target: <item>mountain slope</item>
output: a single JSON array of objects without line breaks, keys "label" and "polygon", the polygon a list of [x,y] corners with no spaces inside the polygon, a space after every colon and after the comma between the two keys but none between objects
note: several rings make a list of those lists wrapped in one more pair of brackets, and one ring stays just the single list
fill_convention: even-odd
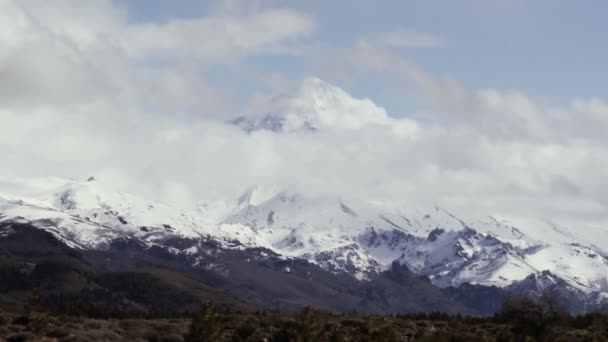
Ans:
[{"label": "mountain slope", "polygon": [[[243,251],[242,258],[289,260],[305,260],[329,272],[351,275],[365,282],[372,281],[398,261],[416,274],[427,276],[436,286],[447,287],[474,284],[509,288],[547,270],[565,286],[591,305],[598,305],[604,301],[607,293],[608,259],[599,247],[606,241],[606,235],[596,231],[594,243],[589,243],[587,236],[554,223],[541,221],[533,227],[516,227],[510,222],[490,217],[468,221],[439,207],[428,210],[402,205],[376,203],[332,197],[314,197],[273,190],[251,189],[236,200],[230,213],[217,224],[205,223],[205,211],[184,212],[159,201],[147,200],[118,191],[112,191],[110,186],[92,179],[87,181],[46,179],[42,180],[3,180],[0,201],[0,223],[26,223],[45,230],[72,249],[86,251],[133,249],[155,251],[165,258],[176,258],[189,265],[225,276],[228,269],[224,263],[210,262],[207,247],[211,244],[213,250]],[[0,231],[0,238],[10,236],[13,232],[8,228]],[[291,267],[286,264],[281,272],[291,272]],[[248,265],[240,270],[246,274]]]},{"label": "mountain slope", "polygon": [[[169,259],[176,258],[189,265],[225,276],[229,272],[224,263],[210,262],[210,253],[218,251],[247,252],[239,256],[249,260],[251,252],[257,259],[302,260],[332,274],[345,274],[362,282],[370,282],[393,267],[395,261],[418,275],[428,277],[435,286],[447,288],[470,284],[516,290],[518,284],[536,284],[538,288],[559,287],[593,305],[602,304],[608,295],[608,235],[608,229],[564,226],[547,219],[517,224],[505,219],[491,216],[471,217],[440,207],[422,208],[405,203],[383,203],[351,198],[346,194],[327,196],[294,192],[278,187],[252,187],[233,200],[224,198],[200,205],[197,210],[184,211],[158,200],[144,198],[113,189],[111,185],[91,178],[85,181],[49,178],[41,179],[0,179],[0,224],[24,223],[43,229],[70,248],[83,251],[133,250],[153,251]],[[390,118],[383,109],[367,99],[356,99],[341,89],[315,78],[308,78],[293,93],[276,97],[262,112],[235,119],[232,123],[250,133],[261,130],[277,134],[340,134],[350,130],[377,129],[399,130],[399,134],[416,135],[417,125],[405,118]],[[8,228],[0,231],[0,240],[14,233]],[[547,272],[558,281],[534,281],[530,279],[547,279]]]},{"label": "mountain slope", "polygon": [[[601,249],[587,241],[586,237],[566,228],[554,230],[554,224],[540,221],[534,227],[524,228],[490,217],[474,220],[464,220],[441,208],[425,210],[403,206],[399,207],[339,199],[323,198],[309,198],[296,194],[279,193],[274,197],[259,204],[243,207],[224,221],[233,224],[237,222],[248,226],[272,245],[275,251],[294,257],[306,258],[331,270],[355,273],[360,277],[386,269],[395,260],[399,260],[416,272],[427,275],[439,286],[457,286],[463,283],[503,286],[525,279],[530,274],[548,270],[586,292],[605,291],[607,259]],[[599,244],[608,236],[596,234],[595,242]],[[537,239],[540,234],[544,240]]]},{"label": "mountain slope", "polygon": [[[29,224],[0,222],[0,231],[8,232],[0,241],[0,271],[3,281],[0,285],[0,294],[4,301],[12,302],[12,309],[17,309],[36,288],[43,294],[43,306],[62,313],[99,315],[112,314],[162,314],[195,311],[202,302],[213,301],[219,306],[234,310],[252,310],[256,308],[291,310],[307,305],[338,312],[355,311],[369,313],[440,311],[455,313],[481,313],[450,298],[426,279],[415,276],[402,266],[396,266],[387,276],[381,275],[371,281],[360,282],[345,274],[335,274],[301,260],[286,260],[265,249],[226,249],[216,242],[186,239],[165,242],[164,247],[156,246],[148,247],[137,239],[113,241],[108,248],[80,250],[69,247],[50,233]],[[184,248],[191,244],[197,247],[198,253],[174,253],[172,249]]]}]

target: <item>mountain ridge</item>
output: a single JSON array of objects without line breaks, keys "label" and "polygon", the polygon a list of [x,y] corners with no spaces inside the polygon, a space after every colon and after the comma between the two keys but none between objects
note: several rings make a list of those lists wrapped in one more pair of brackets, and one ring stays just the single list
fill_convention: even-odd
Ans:
[{"label": "mountain ridge", "polygon": [[[559,288],[570,297],[588,300],[586,308],[608,300],[608,244],[608,229],[561,225],[550,218],[533,220],[520,224],[491,213],[470,218],[439,205],[423,207],[409,203],[386,202],[352,197],[347,193],[320,195],[269,184],[251,186],[230,199],[220,198],[198,204],[187,210],[165,203],[162,198],[151,199],[112,189],[112,185],[92,177],[83,180],[46,177],[39,179],[16,179],[0,178],[0,223],[32,225],[49,233],[70,248],[85,251],[109,251],[117,245],[133,244],[147,250],[162,251],[167,258],[178,257],[197,267],[202,266],[220,274],[228,271],[219,264],[202,265],[208,259],[203,245],[212,244],[218,249],[234,251],[262,251],[264,258],[304,261],[333,274],[344,274],[361,282],[372,281],[393,268],[395,261],[417,275],[428,278],[433,285],[444,289],[472,285],[538,293],[540,288]],[[337,134],[370,128],[378,132],[393,132],[401,138],[417,134],[417,123],[408,119],[389,117],[385,110],[368,99],[357,99],[338,87],[313,77],[307,78],[290,93],[276,97],[257,113],[234,119],[230,123],[250,134],[312,135],[317,134]],[[0,232],[0,240],[13,233],[8,229]]]},{"label": "mountain ridge", "polygon": [[[428,277],[433,284],[445,288],[473,284],[507,289],[549,270],[569,292],[593,301],[585,307],[597,306],[605,300],[607,287],[605,275],[608,270],[607,258],[597,247],[586,242],[573,240],[578,235],[562,226],[556,232],[553,222],[542,229],[555,234],[543,242],[527,234],[529,229],[518,227],[492,217],[475,221],[465,220],[439,207],[424,211],[420,209],[383,207],[379,204],[330,197],[318,198],[277,190],[273,196],[265,195],[251,202],[252,189],[248,190],[234,205],[235,210],[217,225],[210,225],[195,212],[185,212],[158,201],[142,199],[130,194],[111,192],[110,187],[93,180],[86,181],[66,180],[63,185],[57,180],[50,186],[40,186],[44,181],[34,180],[20,197],[15,194],[0,194],[0,223],[16,222],[31,224],[52,234],[71,248],[79,250],[106,250],[116,241],[137,241],[148,248],[160,248],[180,258],[192,259],[192,264],[199,264],[200,247],[195,243],[175,245],[169,241],[177,239],[213,241],[227,249],[242,250],[261,248],[283,260],[304,260],[332,273],[344,273],[360,280],[373,279],[397,262],[419,275]],[[567,241],[558,238],[565,232],[568,237]],[[10,231],[3,231],[0,238],[10,235]],[[571,264],[580,265],[576,270]]]}]

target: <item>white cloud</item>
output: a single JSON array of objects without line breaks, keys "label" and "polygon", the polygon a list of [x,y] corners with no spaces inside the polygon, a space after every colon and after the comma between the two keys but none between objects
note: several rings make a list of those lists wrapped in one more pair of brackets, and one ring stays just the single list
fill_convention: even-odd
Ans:
[{"label": "white cloud", "polygon": [[201,70],[207,63],[221,63],[234,62],[248,55],[290,52],[299,38],[305,37],[314,31],[316,23],[308,17],[286,9],[268,9],[238,17],[226,15],[187,20],[175,18],[163,24],[128,23],[125,9],[116,7],[109,1],[98,0],[85,2],[65,0],[50,2],[30,0],[23,1],[1,0],[0,15],[0,99],[5,105],[38,104],[57,105],[78,104],[102,101],[120,101],[139,105],[146,100],[154,107],[172,104],[189,108],[214,104],[223,97],[204,83]]},{"label": "white cloud", "polygon": [[267,10],[243,17],[225,17],[194,19],[174,19],[165,24],[151,24],[133,25],[126,30],[123,43],[123,47],[132,57],[145,59],[155,56],[173,58],[177,57],[186,58],[193,58],[200,62],[223,62],[227,59],[239,57],[246,53],[275,51],[284,48],[283,43],[310,35],[315,30],[315,23],[309,18],[289,10],[281,9],[277,10]]},{"label": "white cloud", "polygon": [[[42,176],[86,177],[93,174],[139,191],[155,193],[179,203],[191,203],[196,199],[237,192],[256,184],[273,184],[311,193],[336,193],[358,197],[437,203],[456,211],[480,214],[552,217],[556,220],[600,224],[608,222],[608,190],[604,177],[608,169],[608,151],[604,132],[608,129],[608,104],[600,99],[578,99],[564,106],[548,105],[521,92],[492,89],[472,90],[453,79],[434,77],[386,47],[439,45],[411,34],[388,34],[381,45],[363,44],[352,47],[313,45],[304,60],[322,60],[328,75],[358,80],[371,73],[397,85],[426,115],[404,120],[388,117],[383,124],[356,124],[356,129],[319,131],[315,134],[275,134],[261,131],[249,135],[223,122],[233,114],[220,114],[234,98],[222,89],[211,86],[203,71],[212,65],[237,62],[247,56],[288,51],[315,31],[315,20],[291,10],[253,8],[243,11],[226,8],[206,18],[173,19],[163,24],[135,24],[127,21],[124,8],[117,8],[107,1],[0,1],[0,151],[4,174]],[[295,81],[279,72],[266,80],[271,87],[280,88]],[[258,111],[265,107],[257,100]]]}]

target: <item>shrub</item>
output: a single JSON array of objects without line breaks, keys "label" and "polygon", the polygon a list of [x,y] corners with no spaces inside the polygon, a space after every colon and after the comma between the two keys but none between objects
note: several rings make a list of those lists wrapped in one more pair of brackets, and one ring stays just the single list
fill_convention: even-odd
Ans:
[{"label": "shrub", "polygon": [[256,341],[261,340],[259,335],[258,328],[259,322],[253,319],[248,319],[236,328],[233,336],[232,341],[237,342],[241,342]]},{"label": "shrub", "polygon": [[552,294],[546,292],[541,295],[540,299],[536,301],[524,296],[512,296],[505,299],[499,317],[506,322],[512,324],[513,328],[513,332],[517,338],[522,339],[529,336],[535,338],[540,341],[545,340],[553,326],[563,323],[567,317],[567,313],[561,305],[557,302],[556,297]]},{"label": "shrub", "polygon": [[188,336],[186,337],[186,341],[197,342],[207,342],[205,341],[213,342],[218,341],[222,334],[224,329],[221,316],[216,313],[215,308],[212,304],[205,304],[197,315],[193,318]]}]

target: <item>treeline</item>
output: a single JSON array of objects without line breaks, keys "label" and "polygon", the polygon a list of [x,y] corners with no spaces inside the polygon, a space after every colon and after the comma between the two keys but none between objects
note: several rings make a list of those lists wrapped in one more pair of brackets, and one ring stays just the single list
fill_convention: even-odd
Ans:
[{"label": "treeline", "polygon": [[[230,310],[226,307],[217,307],[212,304],[205,304],[195,313],[158,312],[136,313],[122,312],[114,307],[106,311],[78,305],[56,306],[51,313],[42,306],[43,296],[39,291],[34,291],[26,303],[24,313],[11,320],[13,324],[24,326],[26,331],[39,336],[56,332],[62,321],[87,320],[91,315],[109,322],[132,321],[136,316],[142,331],[146,331],[145,325],[157,326],[159,321],[170,321],[183,328],[180,333],[171,335],[175,341],[299,341],[467,341],[608,341],[608,310],[573,316],[559,302],[556,297],[545,293],[537,299],[520,296],[512,296],[504,300],[501,310],[492,316],[472,316],[454,315],[438,312],[407,314],[365,315],[354,312],[337,314],[305,307],[295,312],[264,310],[247,312]],[[152,341],[160,341],[154,333],[148,333],[142,339]]]},{"label": "treeline", "polygon": [[525,341],[608,341],[608,312],[597,312],[573,316],[561,305],[554,296],[544,294],[537,300],[522,296],[513,296],[505,299],[500,312],[488,317],[461,316],[437,312],[410,314],[380,315],[360,315],[356,313],[334,314],[305,307],[298,312],[289,314],[277,312],[258,312],[252,315],[245,315],[236,320],[234,316],[217,312],[212,305],[207,305],[193,317],[190,331],[187,337],[188,341],[385,341]]}]

